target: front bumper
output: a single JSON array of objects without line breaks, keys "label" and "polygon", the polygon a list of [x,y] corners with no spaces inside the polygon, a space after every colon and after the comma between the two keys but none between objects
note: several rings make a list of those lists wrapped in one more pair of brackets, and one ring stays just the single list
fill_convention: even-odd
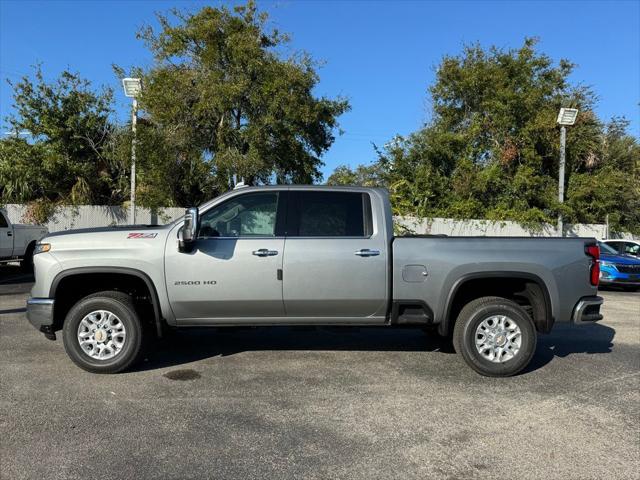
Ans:
[{"label": "front bumper", "polygon": [[600,308],[604,301],[603,297],[597,296],[582,297],[574,308],[572,319],[572,323],[579,324],[585,322],[593,322],[601,320],[604,317],[600,313]]},{"label": "front bumper", "polygon": [[640,286],[640,273],[621,272],[616,268],[609,265],[602,267],[599,282],[601,285]]},{"label": "front bumper", "polygon": [[610,277],[608,278],[600,278],[599,284],[605,286],[611,285],[616,286],[640,286],[640,280],[618,277]]},{"label": "front bumper", "polygon": [[55,339],[55,334],[53,331],[54,315],[53,317],[54,305],[54,300],[47,298],[31,298],[27,300],[26,311],[27,318],[32,325],[44,334],[48,338]]}]

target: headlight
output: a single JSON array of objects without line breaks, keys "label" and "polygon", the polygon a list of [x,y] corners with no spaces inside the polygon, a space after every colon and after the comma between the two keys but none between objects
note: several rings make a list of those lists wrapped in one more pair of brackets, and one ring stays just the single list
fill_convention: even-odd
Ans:
[{"label": "headlight", "polygon": [[615,264],[606,261],[602,261],[601,259],[600,263],[601,267],[607,267],[611,268],[616,269]]},{"label": "headlight", "polygon": [[47,243],[37,243],[35,247],[33,254],[37,254],[47,252],[51,250],[51,245]]}]

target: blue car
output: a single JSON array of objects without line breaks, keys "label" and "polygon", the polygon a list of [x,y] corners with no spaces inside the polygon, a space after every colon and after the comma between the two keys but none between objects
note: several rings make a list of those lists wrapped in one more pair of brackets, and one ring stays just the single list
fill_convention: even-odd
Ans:
[{"label": "blue car", "polygon": [[600,285],[605,286],[618,286],[622,287],[626,290],[635,291],[640,288],[640,259],[629,255],[620,254],[613,248],[602,242],[598,242],[600,249]]}]

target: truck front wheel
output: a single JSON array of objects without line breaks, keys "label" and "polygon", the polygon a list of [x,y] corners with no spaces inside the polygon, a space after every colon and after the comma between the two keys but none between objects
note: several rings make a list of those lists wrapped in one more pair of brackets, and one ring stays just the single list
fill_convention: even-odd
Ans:
[{"label": "truck front wheel", "polygon": [[471,368],[482,375],[496,377],[504,377],[516,374],[528,365],[535,352],[537,339],[535,326],[526,311],[516,303],[508,299],[500,297],[483,297],[474,300],[463,307],[455,323],[453,341],[456,352],[460,354]]},{"label": "truck front wheel", "polygon": [[115,373],[125,370],[136,362],[141,352],[143,330],[140,320],[129,295],[115,291],[104,291],[89,295],[78,302],[68,311],[63,328],[63,339],[66,352],[74,363],[84,370],[95,373]]}]

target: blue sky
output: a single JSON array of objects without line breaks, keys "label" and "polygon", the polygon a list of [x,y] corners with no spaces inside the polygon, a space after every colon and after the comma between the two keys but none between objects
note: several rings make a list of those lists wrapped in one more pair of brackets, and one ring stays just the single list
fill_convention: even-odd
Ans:
[{"label": "blue sky", "polygon": [[[390,1],[275,0],[259,2],[259,7],[269,12],[271,25],[292,35],[291,50],[307,50],[316,59],[323,61],[317,94],[331,96],[342,95],[350,100],[353,109],[339,121],[344,132],[325,156],[325,178],[339,164],[369,163],[376,158],[371,142],[382,145],[397,133],[406,134],[416,130],[429,118],[428,86],[434,81],[434,69],[444,54],[459,54],[464,43],[479,42],[484,46],[494,45],[505,48],[517,48],[527,36],[540,37],[539,49],[555,59],[566,58],[579,65],[572,76],[573,82],[591,85],[600,98],[597,112],[602,119],[624,114],[631,122],[631,133],[640,139],[640,1],[586,1],[490,2]],[[54,79],[65,68],[77,71],[97,85],[104,84],[116,88],[119,118],[125,120],[128,104],[112,72],[112,62],[122,66],[149,65],[152,59],[142,43],[134,38],[137,29],[147,23],[154,24],[154,12],[176,7],[195,10],[205,2],[177,1],[28,1],[0,0],[0,115],[3,119],[11,110],[11,91],[4,79],[16,80],[23,74],[31,72],[30,66],[41,61],[47,78]],[[206,2],[217,6],[221,2]]]}]

